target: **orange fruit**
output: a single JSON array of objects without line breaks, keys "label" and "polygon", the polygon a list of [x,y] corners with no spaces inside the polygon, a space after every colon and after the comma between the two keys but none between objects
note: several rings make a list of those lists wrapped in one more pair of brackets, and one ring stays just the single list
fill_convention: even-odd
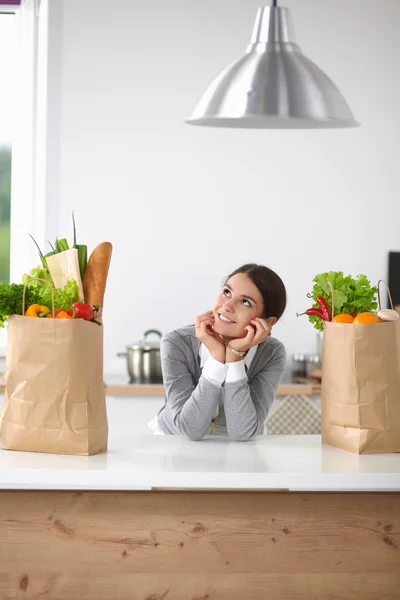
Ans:
[{"label": "orange fruit", "polygon": [[348,314],[339,314],[334,317],[333,321],[337,323],[346,323],[350,324],[353,323],[354,319],[352,315]]},{"label": "orange fruit", "polygon": [[359,314],[354,318],[353,324],[370,324],[379,323],[380,321],[379,317],[376,315],[372,313],[368,312],[364,312]]}]

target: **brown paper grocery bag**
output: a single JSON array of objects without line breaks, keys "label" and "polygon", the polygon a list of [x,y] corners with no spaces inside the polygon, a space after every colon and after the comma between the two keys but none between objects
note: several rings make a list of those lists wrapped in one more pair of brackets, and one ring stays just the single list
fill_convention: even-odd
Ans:
[{"label": "brown paper grocery bag", "polygon": [[6,369],[6,388],[0,420],[0,444],[3,449],[66,454],[89,455],[107,450],[108,429],[103,376],[103,327],[81,319],[30,318],[16,315],[9,318]]},{"label": "brown paper grocery bag", "polygon": [[[322,442],[348,451],[363,454],[372,454],[400,452],[400,320],[369,325],[355,324],[325,323],[323,348],[321,401],[322,405]],[[380,308],[380,297],[378,293]]]}]

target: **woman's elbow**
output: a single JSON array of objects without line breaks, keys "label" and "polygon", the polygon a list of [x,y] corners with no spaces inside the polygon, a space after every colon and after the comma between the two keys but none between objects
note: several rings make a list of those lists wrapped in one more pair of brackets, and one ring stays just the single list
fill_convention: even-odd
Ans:
[{"label": "woman's elbow", "polygon": [[245,442],[250,440],[250,439],[254,434],[255,433],[251,433],[238,430],[240,431],[228,431],[228,435],[231,440],[237,442]]},{"label": "woman's elbow", "polygon": [[257,435],[259,427],[258,425],[254,427],[250,427],[246,429],[240,428],[236,428],[228,427],[227,430],[229,438],[233,441],[240,442],[245,442],[250,440],[253,436]]},{"label": "woman's elbow", "polygon": [[176,417],[174,424],[178,434],[191,441],[200,441],[204,438],[207,433],[207,430],[203,430],[198,427],[193,427],[191,423],[186,423],[183,419]]},{"label": "woman's elbow", "polygon": [[207,431],[203,431],[200,429],[194,429],[186,427],[179,427],[179,431],[182,436],[191,441],[199,441],[203,440],[203,439],[207,433]]},{"label": "woman's elbow", "polygon": [[186,432],[183,434],[185,438],[191,441],[202,441],[205,436],[205,434],[204,433],[194,432]]}]

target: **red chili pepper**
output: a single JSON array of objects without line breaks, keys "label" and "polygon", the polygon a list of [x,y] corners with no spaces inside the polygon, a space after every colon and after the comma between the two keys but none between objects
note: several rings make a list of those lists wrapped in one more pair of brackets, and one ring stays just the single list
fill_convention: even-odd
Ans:
[{"label": "red chili pepper", "polygon": [[355,310],[352,314],[353,317],[355,318],[358,314],[357,310],[356,312]]},{"label": "red chili pepper", "polygon": [[323,319],[325,320],[321,309],[313,308],[309,308],[303,313],[297,314],[297,317],[301,316],[305,314],[309,315],[310,316],[318,316]]},{"label": "red chili pepper", "polygon": [[319,305],[322,312],[322,318],[326,321],[331,321],[331,312],[325,298],[321,296],[318,296],[316,300]]}]

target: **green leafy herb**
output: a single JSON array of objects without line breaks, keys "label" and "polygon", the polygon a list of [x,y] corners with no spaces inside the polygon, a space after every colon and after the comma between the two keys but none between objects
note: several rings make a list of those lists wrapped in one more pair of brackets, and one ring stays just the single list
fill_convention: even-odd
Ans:
[{"label": "green leafy herb", "polygon": [[[5,325],[5,321],[12,315],[17,314],[22,315],[22,306],[23,290],[24,286],[21,284],[16,284],[0,283],[0,326],[2,329]],[[30,305],[39,303],[39,297],[36,290],[33,288],[29,287],[26,292],[26,307]]]},{"label": "green leafy herb", "polygon": [[[366,276],[361,274],[354,278],[351,275],[345,276],[343,272],[338,272],[330,271],[316,276],[313,281],[315,283],[311,295],[314,301],[313,307],[319,308],[316,299],[319,295],[325,297],[331,310],[332,308],[332,296],[330,287],[326,285],[329,281],[334,291],[334,315],[343,313],[348,314],[352,314],[355,312],[369,312],[377,308],[376,296],[377,292],[377,287],[371,286],[370,282]],[[309,320],[317,330],[323,331],[324,320],[316,316],[309,316]]]}]

